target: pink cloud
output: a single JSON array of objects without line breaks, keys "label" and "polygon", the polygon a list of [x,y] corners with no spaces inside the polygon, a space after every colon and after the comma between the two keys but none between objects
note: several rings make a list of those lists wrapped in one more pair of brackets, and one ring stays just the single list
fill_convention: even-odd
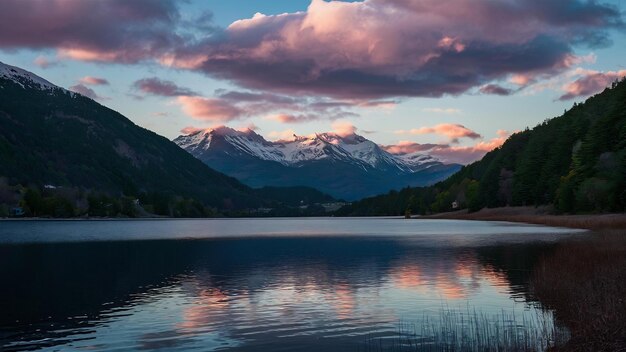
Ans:
[{"label": "pink cloud", "polygon": [[[151,61],[167,66],[199,71],[215,78],[228,80],[248,89],[271,91],[286,94],[369,100],[387,97],[455,95],[513,77],[533,77],[558,74],[575,63],[574,46],[581,44],[604,45],[608,43],[608,30],[624,26],[622,14],[616,7],[595,1],[579,0],[538,1],[534,0],[503,1],[369,0],[355,2],[312,0],[306,11],[273,15],[257,14],[250,18],[236,21],[226,28],[218,28],[210,22],[210,16],[200,16],[193,24],[181,13],[175,0],[119,0],[97,1],[71,0],[43,1],[3,0],[0,15],[0,49],[57,49],[59,57],[79,60],[130,64]],[[497,94],[505,91],[484,88]]]},{"label": "pink cloud", "polygon": [[78,81],[82,84],[89,85],[108,85],[109,83],[107,79],[90,76],[86,76],[82,78]]},{"label": "pink cloud", "polygon": [[608,28],[617,28],[623,24],[621,13],[616,8],[595,2],[576,0],[562,0],[542,2],[532,0],[479,2],[423,0],[371,0],[355,2],[313,0],[305,12],[270,15],[257,14],[251,18],[236,21],[226,28],[221,38],[204,41],[177,51],[168,59],[171,65],[200,71],[217,78],[227,79],[247,88],[329,96],[336,98],[376,98],[394,96],[440,96],[444,94],[459,94],[475,87],[483,87],[483,93],[510,94],[506,89],[489,83],[507,79],[512,75],[531,77],[543,74],[555,74],[572,65],[574,43],[601,44],[606,42]]},{"label": "pink cloud", "polygon": [[82,84],[79,84],[69,87],[69,90],[80,94],[91,99],[96,100],[100,100],[103,98],[99,96],[98,96],[94,90]]},{"label": "pink cloud", "polygon": [[283,141],[291,141],[295,139],[296,137],[295,131],[291,130],[293,129],[287,129],[289,130],[277,131],[271,131],[268,135],[268,139],[276,141],[282,140]]},{"label": "pink cloud", "polygon": [[[304,123],[313,121],[324,120],[333,120],[347,116],[354,116],[350,113],[330,114],[317,113],[319,114],[304,114],[278,113],[280,114],[271,115],[267,117],[267,119],[276,121],[282,123],[289,124]],[[306,110],[306,105],[301,108],[293,108],[299,110]]]},{"label": "pink cloud", "polygon": [[45,69],[59,65],[59,62],[55,60],[51,60],[44,56],[39,55],[33,62],[36,65],[43,69]]},{"label": "pink cloud", "polygon": [[261,129],[256,125],[253,123],[251,123],[249,124],[239,130],[246,131],[257,131]]},{"label": "pink cloud", "polygon": [[299,123],[308,121],[312,121],[318,118],[314,115],[301,115],[281,113],[282,114],[278,114],[270,116],[269,119],[282,123]]},{"label": "pink cloud", "polygon": [[333,132],[338,135],[343,137],[355,134],[357,130],[357,129],[351,122],[345,121],[336,121],[331,124],[331,125]]},{"label": "pink cloud", "polygon": [[[239,118],[262,116],[266,119],[288,124],[304,123],[319,120],[334,120],[342,118],[359,116],[347,109],[354,106],[360,106],[369,102],[353,102],[334,101],[322,98],[288,97],[290,96],[261,92],[235,91],[227,91],[217,90],[215,97],[211,99],[215,105],[219,101],[222,106],[230,106],[237,109]],[[162,81],[155,78],[139,80],[133,86],[137,89],[149,94],[165,96],[182,96],[199,97],[199,95],[186,88],[181,87],[169,81]],[[387,104],[387,102],[377,101],[369,103],[374,105]]]},{"label": "pink cloud", "polygon": [[200,128],[192,126],[188,126],[183,128],[179,131],[184,135],[188,135],[191,134],[204,130],[203,128]]},{"label": "pink cloud", "polygon": [[499,136],[487,141],[480,141],[473,145],[469,146],[453,146],[446,144],[422,144],[409,141],[400,141],[398,144],[382,146],[384,149],[393,154],[405,154],[417,152],[423,152],[433,156],[444,162],[449,163],[469,164],[482,158],[487,153],[492,150],[501,146],[511,134],[507,131],[498,129],[497,134]]},{"label": "pink cloud", "polygon": [[590,71],[583,73],[583,76],[570,83],[566,84],[563,89],[566,93],[561,96],[558,100],[570,100],[579,97],[586,97],[600,92],[610,85],[614,81],[626,77],[626,70],[622,70],[618,71],[610,71],[606,72]]},{"label": "pink cloud", "polygon": [[185,113],[195,119],[203,121],[223,122],[230,121],[241,118],[244,114],[242,110],[233,105],[223,100],[217,99],[212,99],[195,96],[181,96],[177,97],[178,105],[179,103]]},{"label": "pink cloud", "polygon": [[[484,86],[483,86],[479,89],[480,93],[490,95],[497,95],[504,96],[511,95],[514,91],[511,89],[495,84],[488,84]],[[522,81],[518,79],[518,82]],[[520,77],[519,74],[518,77]]]},{"label": "pink cloud", "polygon": [[508,138],[511,134],[511,132],[506,130],[500,129],[496,131],[496,134],[500,137],[504,137]]},{"label": "pink cloud", "polygon": [[154,95],[159,96],[174,97],[181,96],[199,96],[199,94],[187,88],[178,86],[173,82],[154,77],[152,78],[146,78],[138,80],[132,84],[134,88],[146,94]]},{"label": "pink cloud", "polygon": [[382,148],[389,152],[393,154],[408,154],[418,152],[423,152],[435,149],[436,148],[447,148],[450,146],[446,144],[422,144],[410,141],[401,141],[394,145],[381,145]]},{"label": "pink cloud", "polygon": [[59,56],[78,60],[132,63],[160,56],[182,41],[181,37],[177,35],[175,30],[180,18],[177,6],[174,0],[138,0],[128,1],[122,0],[92,1],[74,0],[40,1],[3,0],[0,16],[0,47],[10,49],[28,48],[33,49],[42,49],[53,48],[59,50]]},{"label": "pink cloud", "polygon": [[429,151],[429,154],[434,156],[445,162],[452,163],[468,164],[481,159],[485,154],[502,145],[506,141],[507,137],[497,137],[487,141],[481,141],[471,146],[452,146],[445,148],[435,148]]},{"label": "pink cloud", "polygon": [[402,130],[396,131],[396,134],[411,134],[415,135],[430,134],[437,134],[445,136],[452,139],[464,138],[477,139],[482,138],[482,136],[474,131],[460,124],[443,123],[430,127],[423,127],[416,129],[406,130]]}]

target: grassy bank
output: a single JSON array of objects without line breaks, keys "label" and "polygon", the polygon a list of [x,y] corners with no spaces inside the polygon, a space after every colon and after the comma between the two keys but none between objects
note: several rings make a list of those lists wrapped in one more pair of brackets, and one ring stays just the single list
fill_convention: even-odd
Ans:
[{"label": "grassy bank", "polygon": [[555,253],[543,259],[531,279],[531,290],[545,307],[554,310],[557,321],[567,327],[571,333],[571,338],[567,344],[555,350],[560,351],[626,351],[626,230],[600,232],[593,235],[590,240],[568,242],[559,247]]},{"label": "grassy bank", "polygon": [[561,329],[553,324],[553,315],[548,312],[516,315],[514,311],[487,314],[469,307],[459,310],[442,307],[438,316],[430,317],[423,316],[421,320],[400,324],[397,337],[389,338],[368,338],[362,352],[436,352],[469,351],[496,352],[504,351],[527,352],[535,352],[544,351],[561,346],[568,340],[569,335],[566,329]]},{"label": "grassy bank", "polygon": [[598,230],[615,229],[626,229],[626,213],[616,214],[599,214],[577,215],[551,215],[549,207],[504,207],[502,208],[486,208],[479,211],[470,213],[465,210],[416,217],[419,219],[452,219],[469,220],[502,221],[519,222],[551,226]]}]

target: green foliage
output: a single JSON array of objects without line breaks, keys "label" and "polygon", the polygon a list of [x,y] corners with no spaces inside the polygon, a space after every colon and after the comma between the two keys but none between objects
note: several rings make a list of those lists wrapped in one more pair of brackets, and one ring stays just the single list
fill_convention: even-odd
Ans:
[{"label": "green foliage", "polygon": [[337,215],[400,215],[407,207],[423,213],[451,211],[451,201],[457,201],[461,207],[476,211],[484,207],[491,207],[553,204],[557,212],[564,213],[595,212],[620,212],[626,210],[626,80],[614,83],[612,87],[565,112],[562,116],[547,120],[533,128],[514,134],[499,148],[485,155],[482,160],[466,166],[446,180],[430,187],[405,189],[400,192],[362,200],[340,210]]},{"label": "green foliage", "polygon": [[23,196],[19,203],[24,209],[28,216],[66,218],[76,216],[77,211],[72,202],[66,195],[54,192],[45,192],[33,187],[28,187],[23,190]]},{"label": "green foliage", "polygon": [[480,182],[476,181],[477,180],[473,180],[468,183],[466,191],[467,203],[467,207],[469,211],[477,211],[481,209],[482,204],[479,191],[480,191]]}]

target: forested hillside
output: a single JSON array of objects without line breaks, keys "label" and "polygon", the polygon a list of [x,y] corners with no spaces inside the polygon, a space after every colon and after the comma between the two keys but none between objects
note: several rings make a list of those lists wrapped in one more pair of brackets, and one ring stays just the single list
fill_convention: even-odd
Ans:
[{"label": "forested hillside", "polygon": [[10,215],[10,211],[20,208],[18,216],[48,216],[55,217],[92,216],[137,216],[156,215],[180,217],[197,217],[223,215],[259,215],[253,212],[258,208],[281,208],[270,215],[310,215],[308,209],[300,209],[300,201],[332,200],[332,198],[315,190],[302,188],[254,190],[234,179],[212,169],[167,139],[137,125],[122,115],[82,95],[67,91],[27,71],[0,63],[0,217]]},{"label": "forested hillside", "polygon": [[576,104],[561,116],[547,120],[533,128],[514,134],[500,147],[490,152],[481,160],[465,167],[446,180],[429,187],[412,188],[362,200],[340,210],[338,215],[398,215],[407,213],[422,214],[451,211],[455,201],[459,209],[467,208],[471,211],[489,207],[553,204],[557,213],[622,212],[626,207],[626,81],[622,80],[581,104]]}]

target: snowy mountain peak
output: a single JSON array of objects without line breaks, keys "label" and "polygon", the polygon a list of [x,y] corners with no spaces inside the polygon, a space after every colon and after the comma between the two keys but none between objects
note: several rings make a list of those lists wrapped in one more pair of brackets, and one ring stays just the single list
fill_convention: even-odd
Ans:
[{"label": "snowy mountain peak", "polygon": [[[414,172],[425,169],[434,164],[441,163],[431,156],[421,154],[403,155],[394,155],[382,149],[379,145],[364,137],[356,134],[342,135],[332,132],[318,133],[308,136],[296,136],[291,140],[268,141],[252,130],[238,130],[224,126],[198,131],[177,137],[174,142],[184,149],[195,155],[215,149],[223,148],[224,143],[232,147],[240,153],[264,160],[277,162],[286,166],[296,166],[304,162],[324,160],[333,160],[351,163],[363,169],[375,169],[396,170],[400,172]],[[221,142],[215,144],[216,139]]]},{"label": "snowy mountain peak", "polygon": [[33,73],[14,66],[8,65],[0,62],[0,78],[8,79],[16,83],[24,88],[28,87],[33,88],[44,90],[48,90],[63,89],[38,76]]},{"label": "snowy mountain peak", "polygon": [[315,188],[341,199],[352,200],[383,193],[409,186],[423,186],[442,180],[458,170],[460,165],[445,165],[431,156],[417,153],[401,155],[393,155],[374,142],[356,134],[340,134],[333,132],[320,133],[304,136],[295,135],[288,140],[268,141],[254,131],[246,130],[242,131],[223,126],[217,128],[196,131],[176,138],[175,143],[208,165],[253,187],[276,186],[305,186]]}]

